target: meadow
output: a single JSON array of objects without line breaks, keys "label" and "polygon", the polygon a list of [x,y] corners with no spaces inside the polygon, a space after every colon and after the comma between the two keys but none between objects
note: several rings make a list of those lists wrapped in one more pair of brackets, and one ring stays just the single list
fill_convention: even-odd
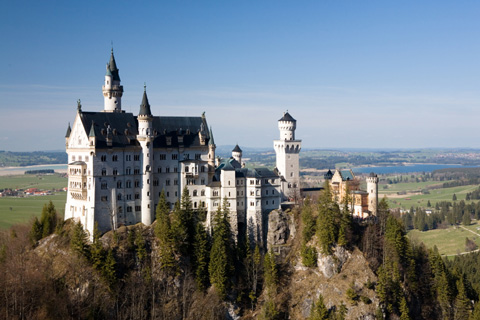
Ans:
[{"label": "meadow", "polygon": [[432,248],[436,245],[440,253],[445,256],[453,256],[465,252],[465,240],[467,237],[475,242],[480,248],[480,236],[474,233],[480,234],[480,230],[477,230],[480,226],[476,220],[471,225],[466,227],[468,229],[474,232],[473,233],[466,230],[460,226],[453,226],[447,229],[436,229],[423,232],[416,230],[410,230],[408,233],[408,237],[415,243],[423,242],[427,248]]},{"label": "meadow", "polygon": [[[0,229],[8,228],[14,224],[26,222],[36,216],[40,216],[43,206],[51,200],[55,206],[60,217],[63,217],[66,200],[66,192],[61,191],[49,196],[8,197],[4,197],[0,198]],[[0,189],[8,188],[15,189],[37,188],[43,190],[61,189],[67,186],[67,179],[58,174],[52,175],[22,175],[0,176]]]}]

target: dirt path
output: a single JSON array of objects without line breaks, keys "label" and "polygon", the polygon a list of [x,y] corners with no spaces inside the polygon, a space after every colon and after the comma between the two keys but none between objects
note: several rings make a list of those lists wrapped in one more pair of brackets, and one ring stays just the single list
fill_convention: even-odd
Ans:
[{"label": "dirt path", "polygon": [[466,228],[466,227],[460,225],[459,227],[463,228],[463,229],[472,233],[480,237],[480,234],[475,232],[471,230]]},{"label": "dirt path", "polygon": [[[445,255],[448,257],[460,255],[463,255],[478,252],[480,251],[480,249],[475,249],[477,250],[463,252],[461,253],[449,255]],[[466,228],[466,227],[460,225],[458,226],[465,230],[470,232],[480,237],[480,234],[475,232],[471,230]]]}]

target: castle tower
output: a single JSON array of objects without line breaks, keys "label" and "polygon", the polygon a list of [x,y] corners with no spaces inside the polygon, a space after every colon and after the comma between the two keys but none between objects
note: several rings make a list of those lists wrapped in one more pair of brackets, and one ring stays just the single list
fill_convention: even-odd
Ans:
[{"label": "castle tower", "polygon": [[238,143],[232,151],[232,156],[241,166],[242,164],[242,151],[238,145]]},{"label": "castle tower", "polygon": [[280,133],[280,140],[274,140],[274,147],[276,154],[276,168],[279,174],[283,177],[281,185],[282,199],[297,198],[300,189],[299,160],[299,153],[301,149],[301,140],[295,140],[296,121],[287,111],[282,118],[278,120],[278,126]]},{"label": "castle tower", "polygon": [[117,68],[112,48],[110,60],[106,67],[105,83],[102,87],[104,98],[104,112],[121,112],[121,98],[123,94],[123,86],[120,85],[119,69]]},{"label": "castle tower", "polygon": [[366,180],[367,181],[368,203],[368,209],[372,215],[376,216],[377,214],[378,198],[378,183],[379,179],[378,179],[377,175],[372,172]]},{"label": "castle tower", "polygon": [[153,118],[147,96],[146,91],[146,85],[144,89],[142,104],[140,106],[140,111],[138,117],[138,134],[137,138],[142,148],[142,163],[143,161],[142,172],[143,176],[142,181],[142,192],[141,215],[141,220],[143,224],[148,226],[153,222],[154,204],[152,172],[153,158],[153,142],[154,138],[153,131]]}]

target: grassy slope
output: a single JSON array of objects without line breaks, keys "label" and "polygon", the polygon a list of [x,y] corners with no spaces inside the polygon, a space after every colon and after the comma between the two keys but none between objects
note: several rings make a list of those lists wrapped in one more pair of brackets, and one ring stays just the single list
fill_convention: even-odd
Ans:
[{"label": "grassy slope", "polygon": [[[446,201],[452,201],[453,194],[456,194],[458,201],[465,200],[466,193],[471,192],[476,189],[478,185],[459,186],[457,187],[447,188],[429,189],[430,194],[412,194],[412,192],[419,192],[423,189],[426,189],[430,186],[441,186],[445,181],[440,182],[438,181],[429,181],[425,182],[405,182],[394,184],[389,184],[387,189],[384,188],[385,185],[379,185],[379,194],[380,198],[387,196],[391,208],[395,208],[400,207],[406,209],[410,209],[411,206],[418,207],[416,206],[427,208],[427,203],[429,199],[433,208],[437,202]],[[397,196],[397,192],[408,192],[405,195]]]},{"label": "grassy slope", "polygon": [[[442,255],[454,255],[465,251],[465,237],[474,240],[480,247],[480,237],[460,227],[451,227],[447,229],[430,230],[425,232],[421,232],[417,230],[412,230],[408,232],[408,236],[415,242],[423,242],[428,248],[432,248],[435,244]],[[475,230],[480,226],[476,220],[467,228],[477,233],[480,233],[480,231]]]},{"label": "grassy slope", "polygon": [[[40,216],[43,205],[51,200],[54,204],[59,215],[63,217],[66,198],[66,192],[60,192],[54,195],[48,196],[12,197],[8,197],[0,198],[0,229],[7,228],[14,224],[27,221],[34,216]],[[14,176],[0,176],[0,189],[6,188],[10,188],[14,189],[18,188],[23,189],[33,187],[46,190],[59,189],[67,186],[67,179],[58,175],[47,175],[43,176],[27,175],[18,175]]]}]

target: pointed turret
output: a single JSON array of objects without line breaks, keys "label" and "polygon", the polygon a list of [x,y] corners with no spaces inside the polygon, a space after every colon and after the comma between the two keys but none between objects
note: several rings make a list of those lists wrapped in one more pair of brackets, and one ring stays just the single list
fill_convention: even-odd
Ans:
[{"label": "pointed turret", "polygon": [[144,90],[142,102],[140,106],[139,116],[143,116],[150,117],[152,116],[151,109],[149,104],[148,99],[146,92],[146,84],[144,87]]},{"label": "pointed turret", "polygon": [[113,76],[113,80],[118,81],[120,81],[119,73],[119,69],[117,68],[114,56],[113,49],[112,47],[111,51],[111,55],[109,63],[109,68]]},{"label": "pointed turret", "polygon": [[121,98],[123,94],[123,86],[120,85],[119,69],[117,67],[114,56],[112,47],[111,55],[109,63],[107,63],[106,68],[105,81],[102,87],[104,98],[104,112],[122,112],[121,107]]},{"label": "pointed turret", "polygon": [[212,130],[212,127],[210,127],[209,132],[209,143],[207,144],[215,146],[214,138]]},{"label": "pointed turret", "polygon": [[209,170],[210,174],[209,177],[209,181],[211,181],[215,168],[215,151],[216,147],[213,134],[212,127],[209,128],[209,133],[208,150],[209,148],[208,154],[208,158]]},{"label": "pointed turret", "polygon": [[95,121],[92,121],[90,130],[89,135],[89,137],[95,137],[94,122]]},{"label": "pointed turret", "polygon": [[68,123],[68,127],[66,133],[65,138],[69,138],[72,130],[71,129],[70,123]]},{"label": "pointed turret", "polygon": [[237,143],[235,147],[232,151],[232,156],[241,166],[242,164],[242,151],[238,145]]}]

